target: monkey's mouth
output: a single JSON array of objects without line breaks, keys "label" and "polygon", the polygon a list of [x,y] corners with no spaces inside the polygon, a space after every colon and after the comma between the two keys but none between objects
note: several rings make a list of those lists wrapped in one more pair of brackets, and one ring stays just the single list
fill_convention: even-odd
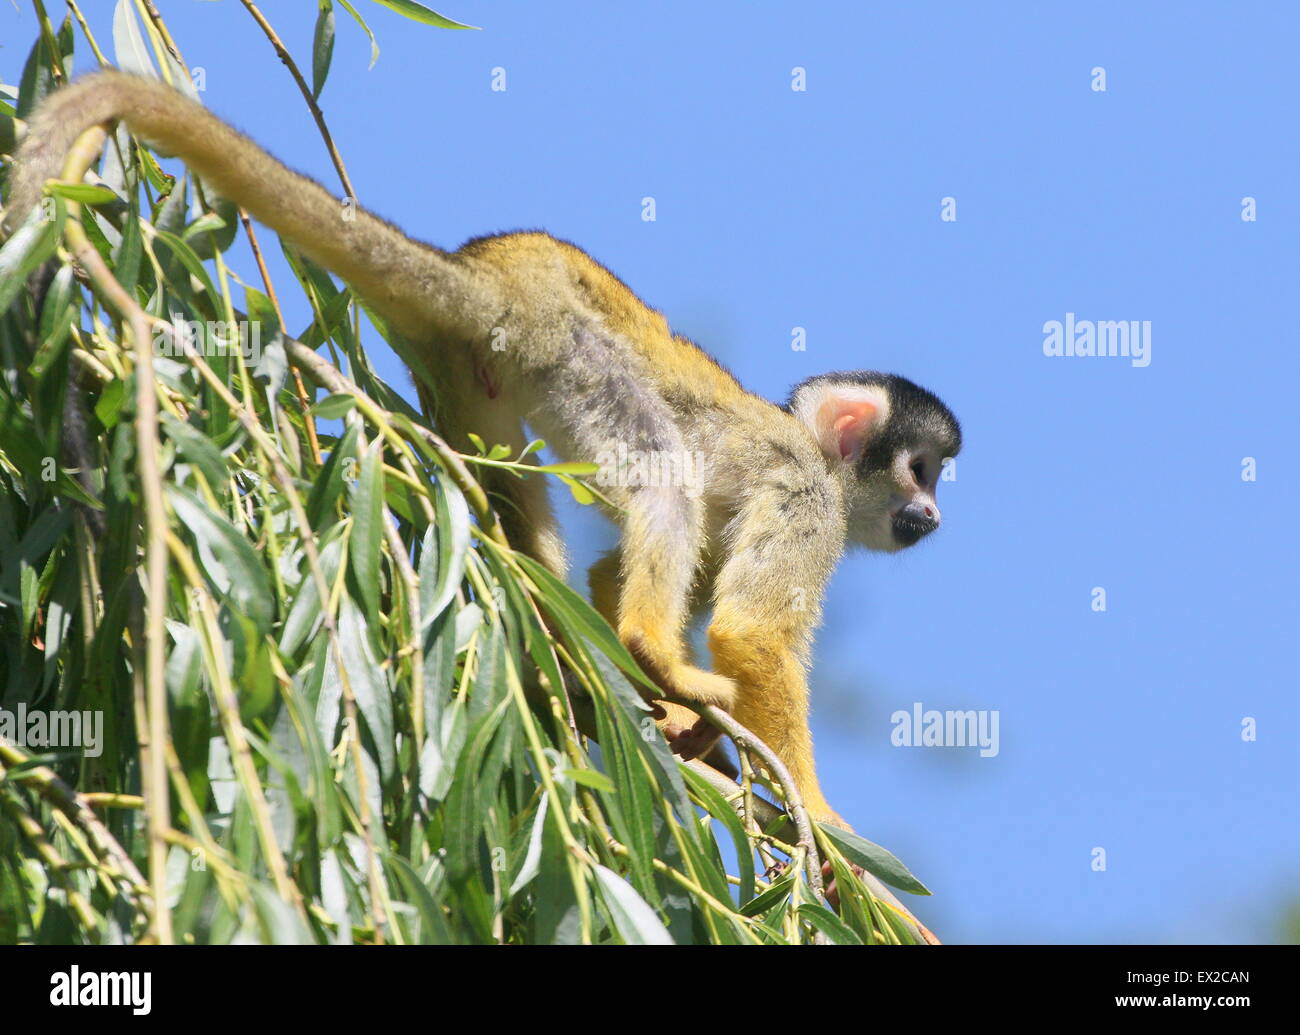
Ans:
[{"label": "monkey's mouth", "polygon": [[923,510],[909,505],[893,515],[891,522],[892,532],[895,541],[902,547],[911,546],[938,527],[938,522],[934,517]]}]

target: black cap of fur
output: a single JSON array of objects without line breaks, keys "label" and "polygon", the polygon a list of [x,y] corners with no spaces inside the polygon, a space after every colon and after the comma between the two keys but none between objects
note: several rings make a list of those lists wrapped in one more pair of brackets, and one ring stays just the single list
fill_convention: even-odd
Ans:
[{"label": "black cap of fur", "polygon": [[819,385],[836,383],[883,387],[889,395],[891,405],[888,423],[872,436],[857,466],[860,473],[887,469],[899,452],[928,443],[936,444],[943,457],[955,457],[961,449],[962,437],[960,423],[946,405],[933,393],[900,376],[872,371],[852,371],[819,374],[795,386],[784,408],[789,412],[800,390]]}]

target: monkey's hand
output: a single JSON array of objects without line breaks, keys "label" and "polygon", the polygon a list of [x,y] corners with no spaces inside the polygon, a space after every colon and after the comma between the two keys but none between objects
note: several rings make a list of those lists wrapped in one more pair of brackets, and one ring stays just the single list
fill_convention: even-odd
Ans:
[{"label": "monkey's hand", "polygon": [[662,706],[666,711],[666,718],[661,724],[661,728],[673,752],[685,760],[700,758],[719,769],[718,761],[726,762],[726,772],[732,768],[719,743],[721,734],[715,727],[689,709],[675,703],[665,702]]},{"label": "monkey's hand", "polygon": [[679,661],[673,650],[658,645],[654,638],[639,631],[620,630],[620,637],[646,673],[668,695],[703,704],[715,705],[729,711],[733,705],[737,690],[735,682],[731,678]]},{"label": "monkey's hand", "polygon": [[670,722],[665,724],[664,731],[672,751],[686,761],[707,756],[720,741],[721,732],[704,718],[700,718],[688,727],[674,725]]}]

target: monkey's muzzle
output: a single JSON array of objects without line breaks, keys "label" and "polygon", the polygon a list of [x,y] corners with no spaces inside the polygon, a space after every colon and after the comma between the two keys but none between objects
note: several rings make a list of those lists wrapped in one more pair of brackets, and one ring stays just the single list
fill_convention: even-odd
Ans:
[{"label": "monkey's muzzle", "polygon": [[939,526],[938,510],[932,505],[913,501],[898,510],[892,517],[892,533],[895,540],[901,546],[906,547],[914,544]]}]

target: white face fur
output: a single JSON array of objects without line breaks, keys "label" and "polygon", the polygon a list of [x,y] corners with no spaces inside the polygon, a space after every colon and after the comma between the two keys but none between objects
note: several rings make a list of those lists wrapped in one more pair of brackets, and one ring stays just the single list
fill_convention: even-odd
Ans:
[{"label": "white face fur", "polygon": [[[945,453],[941,441],[947,428],[943,419],[918,419],[915,393],[907,416],[898,419],[888,385],[827,379],[810,382],[797,389],[789,408],[810,430],[841,482],[848,511],[848,534],[851,541],[877,551],[894,552],[911,545],[939,526],[940,513],[934,496]],[[953,420],[939,401],[925,393],[938,414]],[[908,390],[921,391],[907,383]],[[891,419],[899,422],[891,429]]]}]

